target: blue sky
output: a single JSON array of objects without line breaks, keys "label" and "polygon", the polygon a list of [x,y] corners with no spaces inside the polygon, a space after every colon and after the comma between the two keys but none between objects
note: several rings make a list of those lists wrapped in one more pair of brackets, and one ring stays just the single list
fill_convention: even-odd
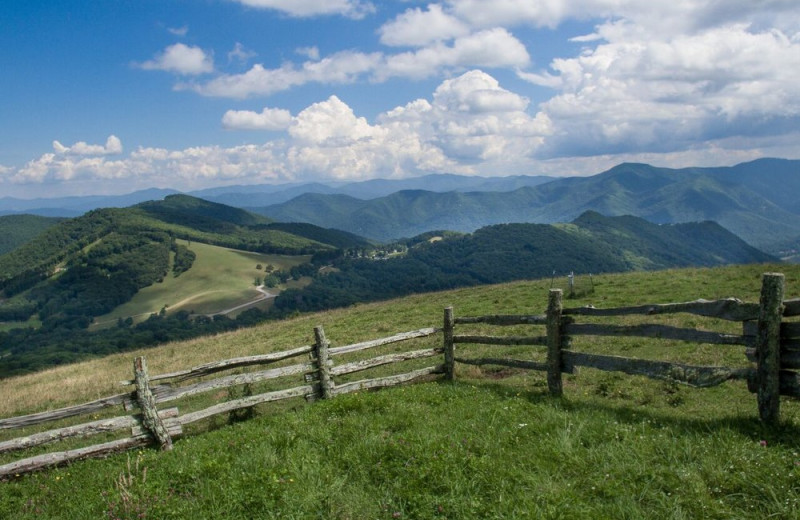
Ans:
[{"label": "blue sky", "polygon": [[129,192],[153,186],[189,190],[222,185],[401,178],[439,172],[478,175],[590,175],[627,160],[674,167],[728,165],[766,156],[800,158],[800,6],[795,0],[452,0],[430,2],[358,0],[11,0],[3,4],[0,25],[0,185],[3,194],[26,198]]}]

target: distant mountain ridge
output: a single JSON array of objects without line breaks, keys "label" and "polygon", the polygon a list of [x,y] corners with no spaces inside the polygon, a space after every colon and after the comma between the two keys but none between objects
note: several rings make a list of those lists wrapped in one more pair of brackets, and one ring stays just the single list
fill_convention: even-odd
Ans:
[{"label": "distant mountain ridge", "polygon": [[368,238],[384,241],[413,236],[432,229],[447,229],[469,232],[487,225],[516,222],[539,223],[569,222],[588,210],[611,216],[634,215],[656,223],[677,223],[713,220],[751,244],[769,251],[788,241],[800,241],[800,160],[761,159],[731,167],[671,169],[627,162],[595,176],[562,178],[534,186],[526,186],[507,192],[452,192],[438,193],[424,190],[402,191],[367,201],[340,195],[306,194],[284,203],[251,210],[281,221],[301,221],[343,229]]},{"label": "distant mountain ridge", "polygon": [[[431,191],[507,191],[521,187],[539,185],[554,178],[545,176],[531,176],[487,177],[444,174],[433,174],[409,179],[375,179],[356,182],[264,184],[227,186],[187,192],[186,194],[209,201],[241,208],[263,206],[285,202],[306,193],[341,195],[365,199],[370,199],[409,189],[425,189]],[[0,198],[0,215],[20,214],[24,213],[52,217],[75,217],[93,209],[126,207],[144,202],[162,199],[167,196],[182,193],[176,190],[152,188],[123,195],[97,195],[26,199],[8,197]]]}]

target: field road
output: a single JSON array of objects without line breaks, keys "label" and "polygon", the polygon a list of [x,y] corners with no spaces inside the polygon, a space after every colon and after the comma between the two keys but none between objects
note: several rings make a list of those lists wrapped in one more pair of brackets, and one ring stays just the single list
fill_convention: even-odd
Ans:
[{"label": "field road", "polygon": [[[260,285],[255,288],[262,294],[260,296],[248,302],[223,310],[208,314],[205,316],[212,317],[218,315],[225,315],[230,313],[256,304],[271,298],[274,298],[278,295],[269,292],[264,285]],[[196,298],[216,291],[207,291],[207,292],[196,294],[177,303],[169,307],[176,308],[186,304]],[[129,317],[136,318],[151,315],[158,311],[151,311]],[[96,322],[92,324],[96,326],[116,322],[117,319],[100,322]]]},{"label": "field road", "polygon": [[270,298],[274,298],[278,295],[273,294],[266,290],[265,285],[261,285],[256,287],[256,288],[262,295],[255,299],[249,302],[232,307],[224,310],[209,314],[206,316],[212,317],[218,315],[225,315],[240,309],[248,307],[254,305]]}]

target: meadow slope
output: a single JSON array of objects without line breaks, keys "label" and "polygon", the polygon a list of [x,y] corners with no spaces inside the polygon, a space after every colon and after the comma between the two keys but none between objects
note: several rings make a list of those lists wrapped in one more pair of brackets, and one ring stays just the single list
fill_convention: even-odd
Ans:
[{"label": "meadow slope", "polygon": [[[0,518],[338,518],[797,518],[800,512],[800,406],[794,400],[783,400],[781,425],[769,429],[758,422],[755,398],[740,382],[704,390],[587,369],[565,378],[564,398],[549,398],[544,374],[459,366],[456,383],[435,382],[338,397],[329,401],[258,407],[255,418],[242,422],[210,421],[176,442],[174,451],[163,454],[151,449],[81,463],[0,483]],[[219,359],[285,349],[313,342],[313,326],[322,325],[335,346],[440,324],[443,307],[454,304],[456,315],[541,313],[546,307],[550,278],[414,296],[273,322],[237,332],[106,358],[0,381],[2,417],[84,401],[119,392],[118,380],[130,378],[133,356],[145,353],[152,372],[159,373]],[[569,307],[591,303],[599,307],[730,297],[757,302],[762,272],[785,272],[787,298],[800,296],[800,265],[752,265],[594,276],[594,294],[564,301]],[[580,347],[631,356],[686,360],[710,364],[744,364],[742,351],[670,342],[667,349],[645,339],[588,341]],[[703,327],[707,323],[689,316],[675,318],[677,325]],[[438,345],[442,338],[432,336],[427,344]]]}]

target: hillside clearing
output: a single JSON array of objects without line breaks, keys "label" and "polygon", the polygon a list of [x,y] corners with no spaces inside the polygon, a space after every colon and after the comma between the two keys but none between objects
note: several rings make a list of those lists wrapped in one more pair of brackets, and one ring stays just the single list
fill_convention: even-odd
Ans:
[{"label": "hillside clearing", "polygon": [[[259,299],[264,295],[256,288],[255,280],[263,280],[266,266],[273,266],[275,270],[287,270],[308,261],[310,256],[300,256],[261,254],[194,242],[188,243],[182,240],[178,243],[186,245],[197,255],[191,269],[176,277],[169,273],[162,282],[154,284],[139,291],[132,300],[116,308],[113,312],[97,318],[94,324],[109,326],[121,318],[134,317],[134,321],[141,321],[151,314],[160,312],[163,308],[169,313],[185,310],[193,314],[212,314]],[[256,269],[259,264],[263,269]]]}]

